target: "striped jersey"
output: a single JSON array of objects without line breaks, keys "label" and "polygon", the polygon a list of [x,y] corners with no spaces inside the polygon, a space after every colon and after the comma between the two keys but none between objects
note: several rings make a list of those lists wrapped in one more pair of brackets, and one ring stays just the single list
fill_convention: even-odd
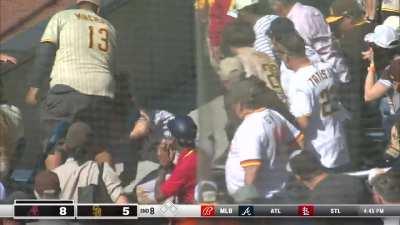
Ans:
[{"label": "striped jersey", "polygon": [[114,93],[115,85],[113,76],[114,64],[114,53],[116,46],[116,32],[113,26],[106,20],[91,11],[80,9],[72,9],[59,12],[52,17],[47,26],[41,39],[41,42],[48,42],[53,43],[58,46],[54,63],[51,74],[51,79],[50,86],[52,87],[57,84],[63,84],[71,87],[84,94],[91,95],[114,97]]},{"label": "striped jersey", "polygon": [[257,20],[253,27],[253,29],[255,33],[255,37],[254,48],[258,51],[266,54],[275,60],[275,55],[273,51],[273,48],[272,43],[270,39],[267,35],[266,33],[270,28],[271,22],[275,19],[279,17],[275,15],[266,15]]},{"label": "striped jersey", "polygon": [[272,58],[265,54],[260,52],[255,51],[253,48],[243,48],[237,56],[242,63],[247,77],[255,76],[256,77],[264,82],[268,88],[274,91],[282,102],[286,104],[287,100],[280,82],[280,72],[277,64]]}]

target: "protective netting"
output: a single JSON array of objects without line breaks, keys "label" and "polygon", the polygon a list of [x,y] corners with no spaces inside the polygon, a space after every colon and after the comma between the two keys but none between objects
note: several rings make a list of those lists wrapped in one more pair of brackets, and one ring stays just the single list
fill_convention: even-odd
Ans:
[{"label": "protective netting", "polygon": [[[116,86],[115,99],[104,108],[93,107],[76,117],[90,124],[99,122],[99,126],[92,125],[100,133],[105,133],[101,141],[108,147],[114,163],[123,165],[124,170],[120,177],[124,185],[132,187],[139,182],[145,183],[158,175],[154,170],[159,169],[159,153],[160,137],[171,136],[168,124],[175,115],[190,115],[198,126],[198,136],[196,140],[198,150],[197,181],[212,181],[218,185],[217,195],[213,194],[213,183],[203,182],[196,190],[197,202],[209,201],[232,202],[236,196],[228,195],[225,165],[231,151],[236,130],[246,116],[240,114],[242,109],[232,91],[226,90],[237,82],[226,78],[232,75],[245,80],[249,77],[256,77],[280,89],[282,67],[287,66],[290,43],[282,49],[276,49],[277,43],[271,44],[273,54],[262,67],[270,73],[258,75],[246,65],[251,57],[265,61],[265,54],[258,53],[238,56],[242,50],[237,50],[236,41],[249,40],[244,34],[247,27],[241,27],[245,22],[252,38],[253,30],[257,30],[255,22],[267,14],[276,20],[276,9],[271,4],[282,1],[262,0],[258,1],[220,0],[207,1],[181,0],[106,0],[101,15],[112,23],[118,34],[116,54]],[[343,124],[345,131],[342,135],[346,138],[351,160],[340,172],[356,171],[379,166],[389,166],[383,157],[391,132],[381,122],[390,114],[390,103],[378,100],[365,103],[364,86],[370,63],[361,59],[361,52],[371,47],[364,40],[364,35],[373,31],[376,26],[381,23],[385,15],[378,12],[378,19],[368,22],[362,15],[357,21],[354,33],[347,38],[342,38],[347,33],[337,34],[343,27],[338,24],[331,24],[331,45],[338,45],[339,51],[327,55],[342,54],[353,76],[352,84],[340,84],[337,98],[328,97],[314,100],[324,106],[327,100],[338,100],[353,116]],[[44,79],[40,87],[39,104],[35,107],[25,104],[27,81],[33,70],[36,57],[34,53],[48,21],[44,21],[25,33],[7,36],[8,40],[2,40],[0,52],[13,53],[21,62],[15,66],[1,65],[5,100],[21,109],[24,120],[26,151],[13,169],[43,167],[36,161],[43,159],[43,149],[48,148],[51,137],[65,136],[65,131],[54,129],[58,123],[50,123],[46,136],[42,134],[41,108],[48,96],[49,79]],[[266,92],[265,105],[280,112],[288,121],[296,123],[296,117],[290,107],[290,99],[282,104],[270,104],[270,92]],[[298,2],[317,8],[326,30],[325,18],[333,12],[329,8],[334,1],[303,0]],[[274,154],[262,151],[270,147],[262,145],[259,157],[275,158]],[[256,101],[260,96],[251,96],[248,105],[260,105]],[[256,159],[247,159],[244,165],[259,165]],[[243,136],[257,134],[258,130],[249,129]],[[336,22],[346,19],[349,15],[335,16]],[[279,129],[274,135],[282,137],[288,134]],[[62,101],[65,90],[58,93],[57,101]],[[228,27],[235,23],[243,32],[234,32],[236,28]],[[313,78],[316,84],[323,78],[324,74]],[[271,33],[263,32],[261,39],[267,39]],[[328,113],[336,111],[333,106],[328,105]],[[59,8],[52,10],[47,16],[53,16]],[[306,188],[296,183],[291,188]],[[38,1],[43,8],[47,1]],[[324,126],[318,123],[318,129],[325,130]],[[245,5],[243,9],[237,6],[241,2]],[[230,17],[237,12],[240,18]],[[333,148],[344,143],[333,143]],[[291,174],[290,178],[293,182],[296,178]],[[247,189],[247,194],[251,195],[251,189]],[[58,143],[50,143],[52,148]],[[223,61],[229,57],[232,61]],[[140,131],[134,132],[135,126]],[[243,175],[240,169],[238,176]],[[332,190],[333,196],[338,193]],[[230,32],[231,36],[223,36]],[[275,169],[272,162],[270,168]]]}]

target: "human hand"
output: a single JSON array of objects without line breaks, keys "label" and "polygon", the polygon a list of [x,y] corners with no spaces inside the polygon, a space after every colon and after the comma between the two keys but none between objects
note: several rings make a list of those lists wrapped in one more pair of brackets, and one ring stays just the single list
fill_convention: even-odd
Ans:
[{"label": "human hand", "polygon": [[26,93],[25,100],[26,104],[33,106],[36,106],[38,103],[38,95],[39,89],[35,87],[30,87],[28,90],[27,95]]},{"label": "human hand", "polygon": [[370,63],[374,63],[374,53],[372,48],[371,47],[366,51],[364,51],[360,54],[362,54],[362,59],[367,60],[371,61],[370,62]]},{"label": "human hand", "polygon": [[45,165],[47,170],[52,170],[58,167],[62,164],[63,159],[62,158],[62,153],[59,151],[55,151],[54,154],[49,154],[46,159],[45,161]]},{"label": "human hand", "polygon": [[17,64],[17,59],[15,57],[5,54],[0,53],[0,62],[8,63]]},{"label": "human hand", "polygon": [[172,165],[175,158],[176,149],[175,146],[175,141],[171,139],[163,139],[159,145],[157,151],[158,158],[161,166],[165,168],[170,166]]},{"label": "human hand", "polygon": [[141,139],[145,137],[150,133],[151,121],[149,117],[145,112],[141,111],[140,113],[140,117],[136,122],[133,127],[130,134],[130,139],[137,140]]},{"label": "human hand", "polygon": [[95,160],[98,164],[107,163],[111,166],[114,166],[112,159],[112,157],[110,153],[105,150],[100,150],[100,152],[96,154],[95,159]]}]

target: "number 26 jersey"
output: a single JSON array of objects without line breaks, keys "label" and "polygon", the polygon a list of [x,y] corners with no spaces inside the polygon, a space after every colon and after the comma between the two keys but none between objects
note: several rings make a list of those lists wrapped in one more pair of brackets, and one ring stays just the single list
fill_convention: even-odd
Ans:
[{"label": "number 26 jersey", "polygon": [[62,11],[54,15],[50,20],[41,38],[41,42],[49,42],[54,44],[58,47],[54,63],[51,74],[51,79],[50,86],[52,87],[57,84],[63,84],[71,87],[84,94],[113,97],[114,93],[114,81],[113,77],[114,63],[114,53],[116,46],[116,32],[113,26],[106,20],[91,11],[80,9],[71,9]]},{"label": "number 26 jersey", "polygon": [[290,83],[288,96],[291,113],[297,118],[305,116],[309,116],[309,124],[305,134],[305,148],[316,152],[320,157],[321,162],[325,167],[332,168],[348,163],[349,159],[345,133],[343,127],[343,123],[346,118],[346,112],[340,103],[337,96],[337,92],[333,74],[327,65],[320,63],[300,68],[293,76]]}]

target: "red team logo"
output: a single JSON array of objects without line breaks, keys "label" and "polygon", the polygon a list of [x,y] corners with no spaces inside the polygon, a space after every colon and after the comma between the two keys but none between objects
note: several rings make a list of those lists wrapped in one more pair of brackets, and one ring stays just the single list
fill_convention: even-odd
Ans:
[{"label": "red team logo", "polygon": [[40,214],[39,207],[37,206],[32,206],[28,213],[28,216],[33,216],[33,217],[41,215]]},{"label": "red team logo", "polygon": [[314,216],[314,206],[312,205],[300,205],[302,206],[298,206],[298,216],[303,216],[305,217],[310,216]]},{"label": "red team logo", "polygon": [[216,215],[215,206],[211,205],[201,205],[201,216],[206,217],[211,217]]}]

